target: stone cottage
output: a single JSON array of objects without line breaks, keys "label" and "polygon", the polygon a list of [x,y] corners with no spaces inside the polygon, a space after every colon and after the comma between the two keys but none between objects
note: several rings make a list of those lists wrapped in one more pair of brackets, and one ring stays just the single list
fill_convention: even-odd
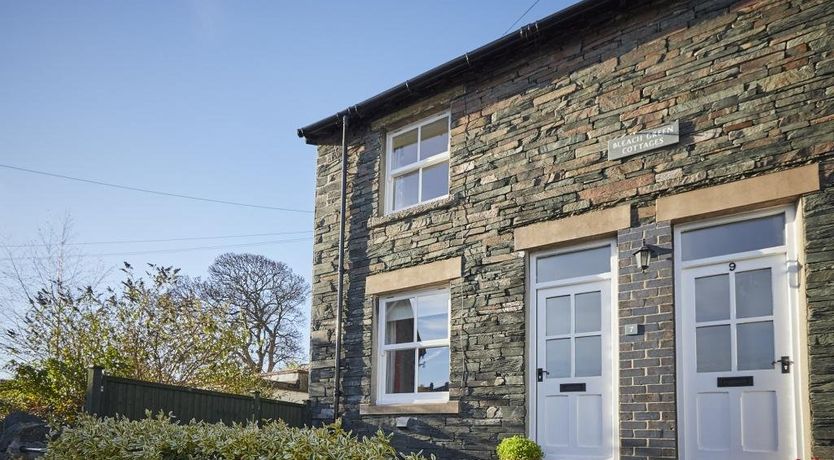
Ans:
[{"label": "stone cottage", "polygon": [[318,148],[311,345],[310,394],[314,421],[329,422],[336,416],[359,435],[384,428],[400,449],[436,453],[441,459],[490,458],[501,438],[520,433],[538,441],[550,459],[834,459],[834,2],[828,0],[759,0],[625,1],[585,0],[300,130],[299,135]]}]

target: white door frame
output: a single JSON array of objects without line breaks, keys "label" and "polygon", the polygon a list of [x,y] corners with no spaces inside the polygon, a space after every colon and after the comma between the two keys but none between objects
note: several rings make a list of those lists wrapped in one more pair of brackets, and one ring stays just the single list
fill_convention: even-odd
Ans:
[{"label": "white door frame", "polygon": [[[611,343],[615,348],[612,352],[611,366],[612,402],[611,413],[614,453],[613,458],[619,458],[620,449],[619,434],[619,363],[618,291],[617,287],[618,265],[618,249],[616,239],[602,239],[591,242],[562,247],[533,253],[528,257],[527,298],[526,303],[528,314],[526,327],[527,335],[527,357],[526,361],[528,397],[527,404],[528,423],[527,437],[537,441],[537,378],[536,374],[537,364],[537,293],[539,289],[574,285],[595,281],[610,281],[611,316]],[[536,265],[539,258],[586,249],[603,247],[607,245],[610,249],[610,271],[605,274],[578,277],[551,282],[536,283]]]},{"label": "white door frame", "polygon": [[[685,431],[686,415],[682,395],[686,392],[682,364],[684,363],[682,329],[678,321],[683,317],[682,311],[683,305],[681,294],[682,269],[705,265],[710,265],[730,259],[741,260],[772,254],[784,254],[788,263],[797,262],[800,249],[797,226],[797,214],[795,205],[789,205],[748,212],[744,212],[718,218],[708,219],[673,226],[674,268],[676,365],[676,385],[677,429],[678,437],[677,448],[679,460],[685,460]],[[771,248],[734,254],[730,257],[726,256],[719,256],[687,262],[682,261],[681,233],[688,230],[776,215],[785,214],[785,245],[780,248]],[[788,277],[788,303],[791,333],[791,356],[793,360],[792,371],[795,405],[794,419],[796,428],[796,458],[804,458],[806,442],[803,402],[807,396],[802,377],[807,371],[806,356],[800,345],[804,331],[799,319],[805,316],[799,312],[800,301],[799,272],[798,267]]]}]

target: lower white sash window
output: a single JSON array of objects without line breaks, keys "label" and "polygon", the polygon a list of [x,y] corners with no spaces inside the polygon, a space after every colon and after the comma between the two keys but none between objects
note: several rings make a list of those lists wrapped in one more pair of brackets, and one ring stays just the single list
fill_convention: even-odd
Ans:
[{"label": "lower white sash window", "polygon": [[413,292],[381,298],[379,304],[379,321],[377,343],[377,361],[378,365],[377,382],[377,404],[437,403],[449,401],[450,354],[449,349],[449,322],[450,302],[448,289],[434,289]]}]

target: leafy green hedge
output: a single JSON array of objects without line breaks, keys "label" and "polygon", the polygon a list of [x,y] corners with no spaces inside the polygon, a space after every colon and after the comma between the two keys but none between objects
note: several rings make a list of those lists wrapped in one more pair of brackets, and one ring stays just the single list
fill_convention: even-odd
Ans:
[{"label": "leafy green hedge", "polygon": [[410,460],[426,460],[421,454],[398,455],[382,431],[370,438],[357,439],[336,424],[320,428],[292,428],[280,421],[265,423],[261,428],[253,424],[229,426],[199,422],[180,424],[163,415],[136,421],[119,418],[98,419],[84,415],[71,427],[64,428],[59,436],[49,443],[45,460],[260,460],[391,460],[400,458]]}]

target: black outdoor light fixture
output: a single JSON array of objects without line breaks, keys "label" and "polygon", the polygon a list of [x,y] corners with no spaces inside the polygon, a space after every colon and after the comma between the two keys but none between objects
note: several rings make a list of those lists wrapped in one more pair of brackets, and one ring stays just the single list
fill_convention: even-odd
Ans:
[{"label": "black outdoor light fixture", "polygon": [[637,263],[641,268],[642,271],[644,271],[648,268],[652,258],[655,254],[655,250],[644,242],[646,241],[644,239],[642,246],[636,251],[633,254],[635,257]]}]

